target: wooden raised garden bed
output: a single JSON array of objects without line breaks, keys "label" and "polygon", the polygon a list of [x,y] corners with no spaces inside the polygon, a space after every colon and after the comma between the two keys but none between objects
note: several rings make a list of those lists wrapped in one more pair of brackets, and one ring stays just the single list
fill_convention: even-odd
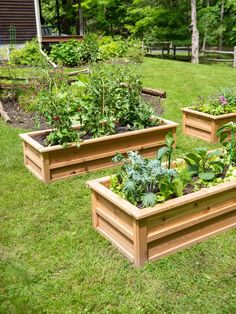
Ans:
[{"label": "wooden raised garden bed", "polygon": [[201,242],[214,235],[236,227],[236,181],[227,182],[214,187],[206,188],[196,192],[167,201],[152,208],[146,208],[140,209],[118,196],[109,189],[109,177],[87,182],[92,191],[92,215],[94,228],[110,241],[116,247],[132,262],[137,266],[141,266],[148,261],[153,261],[180,250],[195,243]]},{"label": "wooden raised garden bed", "polygon": [[216,116],[210,114],[204,113],[187,108],[183,108],[183,130],[184,134],[202,139],[208,142],[212,143],[216,143],[220,140],[216,135],[216,131],[222,126],[227,123],[231,121],[236,122],[236,113],[233,113]]},{"label": "wooden raised garden bed", "polygon": [[70,144],[66,147],[59,145],[49,147],[45,147],[37,142],[33,137],[40,135],[47,135],[51,130],[38,131],[19,135],[23,139],[24,159],[26,167],[39,179],[46,183],[60,179],[108,167],[117,166],[111,160],[114,155],[118,152],[125,153],[131,150],[139,150],[143,156],[150,157],[155,155],[157,150],[165,144],[165,137],[170,130],[175,137],[177,124],[171,121],[161,119],[166,123],[160,126],[134,131],[127,132],[93,139],[89,139],[82,142],[78,149],[75,143]]}]

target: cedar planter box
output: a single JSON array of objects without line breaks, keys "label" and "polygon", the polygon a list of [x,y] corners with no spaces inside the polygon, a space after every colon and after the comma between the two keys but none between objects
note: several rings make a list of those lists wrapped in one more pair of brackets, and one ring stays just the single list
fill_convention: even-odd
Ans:
[{"label": "cedar planter box", "polygon": [[222,126],[227,123],[231,121],[236,122],[236,113],[233,113],[216,116],[204,113],[187,108],[183,108],[183,130],[184,134],[202,139],[208,142],[212,143],[216,143],[220,140],[216,135],[216,131]]},{"label": "cedar planter box", "polygon": [[33,136],[42,135],[47,135],[51,130],[45,130],[22,134],[19,135],[23,139],[24,159],[25,165],[34,175],[45,183],[51,182],[63,178],[69,177],[104,168],[116,166],[111,160],[114,155],[118,152],[123,153],[133,150],[139,150],[143,156],[150,157],[155,155],[157,150],[165,144],[165,137],[170,130],[175,137],[177,124],[167,120],[161,119],[166,123],[160,126],[134,131],[91,139],[85,140],[78,149],[76,143],[72,143],[65,147],[59,145],[48,147],[44,147],[35,140]]},{"label": "cedar planter box", "polygon": [[214,187],[206,188],[196,192],[159,204],[152,208],[146,208],[140,209],[134,206],[114,193],[109,189],[109,177],[93,180],[87,183],[92,191],[92,211],[93,227],[112,243],[116,247],[132,262],[137,266],[141,266],[148,261],[153,261],[158,259],[196,243],[201,242],[214,235],[236,227],[236,180],[218,185]]}]

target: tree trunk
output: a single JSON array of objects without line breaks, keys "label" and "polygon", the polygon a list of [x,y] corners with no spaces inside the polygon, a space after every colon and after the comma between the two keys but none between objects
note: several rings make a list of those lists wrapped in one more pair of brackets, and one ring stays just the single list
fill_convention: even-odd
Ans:
[{"label": "tree trunk", "polygon": [[[204,36],[203,41],[202,50],[205,50],[207,41],[208,31],[208,22],[206,22]],[[209,8],[210,2],[210,0],[207,0],[207,8]]]},{"label": "tree trunk", "polygon": [[82,0],[78,0],[78,11],[79,27],[79,35],[83,36],[84,34],[84,27],[83,18],[83,14],[82,10],[81,3]]},{"label": "tree trunk", "polygon": [[191,2],[191,19],[192,37],[192,57],[191,62],[197,64],[199,63],[199,33],[197,27],[197,23],[196,4],[196,0],[190,0]]},{"label": "tree trunk", "polygon": [[219,39],[219,50],[222,50],[223,38],[223,28],[224,12],[224,4],[225,6],[224,0],[222,0],[221,3],[221,12],[220,17],[221,29]]}]

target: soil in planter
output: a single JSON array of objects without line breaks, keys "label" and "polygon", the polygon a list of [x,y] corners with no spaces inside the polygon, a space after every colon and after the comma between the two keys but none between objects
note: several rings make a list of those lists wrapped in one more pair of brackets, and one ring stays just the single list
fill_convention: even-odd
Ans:
[{"label": "soil in planter", "polygon": [[[6,101],[2,101],[3,107],[4,109],[8,114],[12,122],[10,125],[14,127],[20,127],[18,128],[26,129],[39,130],[39,129],[35,127],[35,123],[34,119],[35,113],[33,112],[28,112],[23,109],[15,100],[8,100]],[[40,129],[49,129],[49,128],[44,119],[42,117],[40,120]]]},{"label": "soil in planter", "polygon": [[[40,144],[45,147],[49,147],[48,146],[46,143],[46,141],[47,135],[43,135],[45,134],[41,135],[36,135],[31,137]],[[129,128],[126,126],[118,126],[117,125],[115,134],[119,134],[124,133],[129,131]],[[81,138],[84,142],[84,140],[93,139],[92,134],[88,133],[81,137]]]}]

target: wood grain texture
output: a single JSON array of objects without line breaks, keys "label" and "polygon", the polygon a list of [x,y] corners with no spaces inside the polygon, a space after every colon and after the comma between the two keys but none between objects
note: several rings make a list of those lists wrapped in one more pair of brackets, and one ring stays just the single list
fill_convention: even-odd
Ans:
[{"label": "wood grain texture", "polygon": [[16,0],[10,0],[6,1],[2,0],[0,2],[0,40],[1,40],[0,44],[10,44],[10,35],[9,30],[10,26],[14,26],[16,30],[16,44],[22,43],[33,38],[37,36],[36,23],[35,15],[34,0],[26,0],[22,1]]},{"label": "wood grain texture", "polygon": [[[38,131],[24,134],[20,134],[20,136],[27,146],[28,150],[23,153],[30,155],[31,160],[35,162],[39,155],[43,165],[42,172],[42,180],[46,183],[58,180],[64,178],[70,177],[97,170],[116,166],[117,164],[111,161],[118,151],[119,152],[125,154],[129,151],[134,151],[138,150],[144,157],[151,157],[156,155],[157,150],[165,144],[165,136],[171,131],[175,139],[176,133],[177,123],[165,120],[165,124],[160,126],[148,128],[143,130],[133,131],[87,140],[81,143],[80,147],[76,147],[76,143],[71,143],[66,147],[59,145],[49,147],[45,147],[38,143],[33,137],[37,135],[47,135],[51,130]],[[34,159],[34,152],[35,154],[35,160]]]},{"label": "wood grain texture", "polygon": [[[201,242],[217,234],[236,227],[236,180],[208,188],[159,204],[152,208],[139,209],[109,190],[109,177],[88,181],[87,183],[93,193],[96,193],[98,201],[92,203],[92,210],[102,219],[94,228],[103,235],[127,257],[137,266],[141,266],[148,261],[153,261],[178,251],[195,243]],[[133,230],[131,230],[131,221]]]},{"label": "wood grain texture", "polygon": [[220,140],[216,135],[216,131],[222,126],[227,123],[231,121],[236,122],[236,113],[233,113],[216,116],[200,112],[187,108],[183,108],[183,133],[187,135],[202,139],[210,143],[216,143]]}]

